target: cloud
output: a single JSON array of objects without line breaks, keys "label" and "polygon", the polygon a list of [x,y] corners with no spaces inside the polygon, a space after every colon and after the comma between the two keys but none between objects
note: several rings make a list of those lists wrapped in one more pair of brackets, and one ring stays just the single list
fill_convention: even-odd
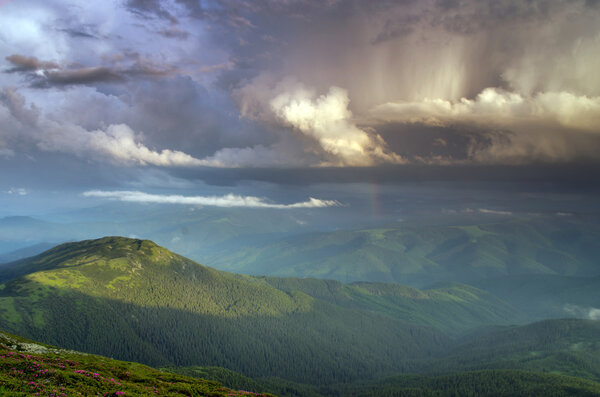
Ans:
[{"label": "cloud", "polygon": [[[14,156],[14,151],[10,149],[0,147],[0,157],[5,158],[10,158]],[[1,142],[0,142],[1,145],[3,143]]]},{"label": "cloud", "polygon": [[499,215],[512,215],[513,213],[509,211],[493,210],[491,209],[482,208],[478,209],[478,212],[486,214]]},{"label": "cloud", "polygon": [[283,79],[267,74],[263,74],[234,91],[233,95],[239,105],[241,114],[245,119],[260,122],[278,133],[280,137],[295,139],[296,145],[301,147],[304,153],[305,163],[309,158],[312,166],[372,166],[380,164],[400,164],[405,162],[403,158],[389,149],[383,138],[374,132],[358,126],[349,107],[350,99],[346,90],[335,86],[330,87],[325,94],[318,96],[315,89],[308,87],[289,76]]},{"label": "cloud", "polygon": [[315,94],[299,86],[294,91],[281,93],[270,101],[271,108],[280,120],[306,135],[316,139],[324,151],[336,158],[334,165],[368,166],[379,163],[401,163],[402,159],[397,155],[388,151],[382,138],[375,134],[369,134],[356,126],[352,120],[352,114],[348,108],[349,100],[347,91],[338,87],[331,87],[327,94],[315,98]]},{"label": "cloud", "polygon": [[577,95],[567,92],[540,92],[533,96],[526,96],[496,88],[486,88],[473,99],[462,98],[456,102],[439,98],[426,98],[420,101],[411,101],[389,102],[375,107],[371,111],[374,117],[387,122],[414,123],[420,123],[437,126],[442,125],[450,125],[458,123],[509,128],[534,126],[554,126],[596,133],[600,133],[600,96],[590,97],[583,95]]},{"label": "cloud", "polygon": [[[71,110],[73,113],[45,115],[37,106],[28,103],[19,92],[11,88],[5,88],[0,93],[0,128],[0,146],[7,151],[1,153],[6,156],[14,154],[14,150],[24,153],[34,154],[36,149],[46,152],[67,153],[88,161],[105,162],[125,166],[196,167],[219,167],[224,168],[247,167],[278,167],[311,166],[310,156],[303,154],[297,143],[285,137],[271,145],[251,144],[244,147],[227,147],[215,150],[211,154],[203,156],[194,156],[181,150],[169,149],[157,149],[146,143],[149,137],[144,133],[136,131],[127,123],[112,124],[99,128],[85,127],[79,124],[90,120],[90,109],[83,107],[87,113],[80,114],[82,107],[80,103]],[[176,97],[181,103],[173,101],[172,106],[189,107],[190,120],[178,120],[179,124],[173,124],[168,120],[169,114],[162,116],[161,112],[170,109],[161,105],[164,96],[159,99],[152,99],[145,112],[150,114],[155,108],[154,115],[141,123],[134,118],[128,120],[146,128],[157,128],[165,134],[164,138],[171,138],[176,134],[184,134],[185,128],[196,127],[214,127],[214,122],[206,119],[215,115],[207,112],[193,114],[194,107],[187,102],[199,93],[186,93],[182,98]],[[193,149],[194,140],[221,139],[221,143],[227,142],[227,136],[215,134],[202,136],[203,130],[189,137],[190,143],[186,146]],[[97,104],[100,112],[106,108],[113,112],[118,111],[109,107],[110,103],[103,101]],[[169,146],[170,139],[160,140],[161,136],[153,135],[153,141]],[[244,142],[240,139],[231,139],[231,143]],[[142,101],[138,101],[135,108],[146,103]],[[98,124],[102,124],[102,113],[99,113],[100,120]]]},{"label": "cloud", "polygon": [[[597,151],[600,146],[600,96],[592,97],[564,92],[542,92],[529,96],[496,88],[486,88],[473,99],[462,98],[455,101],[438,98],[432,99],[428,98],[418,101],[404,101],[390,102],[374,107],[371,111],[375,125],[393,123],[418,126],[425,126],[467,131],[475,131],[467,145],[467,157],[459,160],[480,163],[529,163],[538,161],[555,162],[598,160]],[[452,162],[452,158],[441,158]],[[436,161],[433,157],[429,161]]]},{"label": "cloud", "polygon": [[186,153],[180,151],[165,149],[159,151],[150,149],[141,142],[143,136],[134,132],[130,127],[124,124],[110,125],[104,130],[98,130],[88,131],[78,126],[61,124],[51,121],[47,121],[45,132],[39,139],[37,146],[45,151],[68,152],[84,157],[90,155],[105,158],[115,163],[126,165],[151,165],[167,167],[174,166],[188,167],[193,166],[207,166],[211,163],[193,157]]},{"label": "cloud", "polygon": [[70,70],[55,70],[45,71],[41,74],[38,74],[32,78],[33,81],[31,85],[38,88],[43,88],[53,86],[73,85],[82,84],[84,85],[89,84],[104,83],[119,82],[124,80],[123,76],[114,70],[106,67],[89,67]]},{"label": "cloud", "polygon": [[[41,61],[34,57],[29,57],[22,55],[14,54],[5,58],[15,66],[5,72],[11,73],[18,72],[24,74],[31,87],[38,88],[43,88],[79,85],[93,85],[103,83],[114,83],[123,82],[132,77],[163,77],[171,75],[175,71],[173,67],[157,64],[135,52],[129,52],[125,54],[117,54],[110,57],[103,57],[114,65],[104,66],[82,67],[65,67],[53,62]],[[129,61],[125,65],[121,64],[123,60]]]},{"label": "cloud", "polygon": [[412,15],[407,15],[400,18],[391,19],[387,19],[381,31],[372,43],[377,44],[400,37],[407,36],[413,33],[417,25],[421,18],[420,16]]},{"label": "cloud", "polygon": [[561,217],[568,217],[573,216],[573,213],[565,212],[559,212],[561,211],[555,213],[557,214],[554,215]]},{"label": "cloud", "polygon": [[103,129],[88,130],[76,124],[63,120],[51,118],[41,114],[38,108],[32,105],[28,106],[24,98],[14,89],[6,88],[0,92],[0,117],[0,122],[4,122],[13,132],[20,132],[7,136],[7,140],[11,140],[14,146],[21,147],[29,145],[37,148],[43,151],[69,153],[82,158],[108,161],[116,164],[127,165],[151,165],[167,167],[177,166],[184,167],[207,166],[215,165],[211,161],[198,159],[182,151],[165,149],[159,150],[152,149],[143,144],[144,134],[136,133],[126,124],[120,124],[110,125]]},{"label": "cloud", "polygon": [[[330,87],[343,87],[347,92],[355,125],[370,134],[374,131],[384,139],[389,149],[408,161],[417,161],[429,164],[453,164],[457,159],[432,144],[417,156],[395,147],[379,130],[393,123],[458,128],[470,132],[474,142],[461,143],[466,154],[461,162],[523,163],[598,160],[599,139],[583,135],[598,132],[600,85],[600,58],[594,55],[600,51],[600,9],[583,0],[516,1],[424,1],[415,2],[331,2],[317,10],[288,1],[280,7],[297,6],[302,9],[301,19],[279,15],[277,21],[285,19],[288,30],[263,22],[266,15],[274,15],[279,12],[261,3],[252,9],[238,8],[257,28],[245,37],[255,54],[268,50],[270,57],[262,60],[237,48],[232,49],[238,57],[238,83],[234,91],[242,114],[268,125],[274,121],[265,116],[264,104],[283,92],[261,91],[261,84],[270,78],[280,82],[287,76],[294,76],[318,93],[327,93]],[[259,34],[278,37],[289,44],[281,47],[260,45]],[[413,146],[409,138],[422,142],[424,138],[414,135],[398,137],[407,141],[403,148]],[[299,19],[310,21],[310,29],[298,28]],[[449,136],[447,146],[457,152],[456,146]],[[259,71],[250,78],[243,74],[245,70]],[[281,114],[279,120],[298,129]]]},{"label": "cloud", "polygon": [[[0,91],[0,105],[4,105],[6,107],[7,113],[5,117],[13,116],[17,120],[24,125],[29,126],[35,126],[40,116],[40,109],[33,104],[27,105],[25,98],[21,94],[20,95],[14,87],[3,87]],[[4,127],[8,130],[7,126]]]},{"label": "cloud", "polygon": [[82,193],[84,197],[91,197],[111,199],[128,202],[149,203],[174,204],[196,205],[226,207],[268,208],[277,209],[316,208],[338,206],[341,204],[334,200],[324,200],[316,199],[311,197],[308,201],[289,204],[283,204],[271,203],[262,198],[253,196],[243,196],[231,194],[220,196],[190,196],[150,194],[138,191],[107,191],[93,190]]},{"label": "cloud", "polygon": [[[258,119],[291,128],[317,144],[317,148],[322,152],[319,166],[368,166],[384,163],[402,163],[404,159],[389,150],[381,137],[360,128],[354,122],[352,112],[347,108],[350,102],[347,91],[338,87],[330,87],[328,93],[317,97],[314,91],[291,79],[285,79],[277,84],[260,79],[236,93],[242,107],[242,115],[252,119]],[[305,150],[310,150],[308,144]]]},{"label": "cloud", "polygon": [[285,142],[267,147],[260,145],[242,148],[224,148],[219,150],[214,154],[205,158],[206,162],[215,167],[231,168],[246,167],[290,167],[307,166],[308,164],[305,157],[298,154],[291,148],[286,148]]},{"label": "cloud", "polygon": [[[1,85],[47,89],[21,91],[38,107],[38,123],[0,131],[0,156],[7,157],[27,150],[21,143],[28,140],[38,149],[75,153],[82,158],[132,165],[156,164],[226,167],[254,167],[375,166],[410,163],[447,165],[469,163],[515,164],[549,162],[600,161],[597,107],[600,91],[600,9],[585,0],[539,0],[523,1],[462,0],[384,1],[329,0],[321,3],[307,0],[240,0],[205,2],[193,0],[126,0],[111,8],[98,3],[83,10],[61,1],[35,2],[16,7],[13,3],[0,16],[0,41],[6,60]],[[124,124],[132,132],[130,162],[112,145],[124,139],[111,134]],[[71,132],[63,134],[84,145],[78,150],[67,142],[52,145],[62,135],[49,126],[48,118]],[[17,120],[34,120],[35,106],[29,105]],[[175,160],[175,153],[187,154],[190,158]],[[285,82],[290,75],[304,84]],[[41,131],[52,131],[46,139]]]},{"label": "cloud", "polygon": [[178,22],[177,18],[162,5],[160,0],[127,0],[125,5],[129,11],[136,15],[145,19],[156,17],[164,19],[173,24]]},{"label": "cloud", "polygon": [[13,64],[13,68],[7,70],[8,73],[19,72],[34,71],[46,69],[54,69],[59,68],[57,64],[53,62],[46,62],[38,60],[36,57],[31,56],[29,57],[17,54],[13,54],[4,58],[12,64]]},{"label": "cloud", "polygon": [[175,26],[172,26],[162,29],[157,32],[158,33],[163,36],[169,38],[173,38],[181,40],[185,40],[186,39],[190,36],[189,32],[186,31]]},{"label": "cloud", "polygon": [[91,26],[81,26],[77,28],[63,28],[58,30],[67,34],[71,37],[75,38],[92,39],[98,39],[99,37],[92,31]]},{"label": "cloud", "polygon": [[586,308],[575,305],[567,304],[563,308],[565,312],[566,312],[572,315],[580,318],[584,318],[592,320],[600,320],[600,309],[598,308],[590,307]]},{"label": "cloud", "polygon": [[12,187],[6,192],[11,195],[15,195],[24,196],[29,194],[29,192],[27,189],[23,188],[16,188]]}]

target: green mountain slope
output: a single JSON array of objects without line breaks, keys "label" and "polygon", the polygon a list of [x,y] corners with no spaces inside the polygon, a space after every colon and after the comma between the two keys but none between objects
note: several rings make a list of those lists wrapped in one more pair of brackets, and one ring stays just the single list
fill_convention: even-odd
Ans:
[{"label": "green mountain slope", "polygon": [[318,383],[340,382],[359,377],[371,377],[405,370],[416,359],[424,359],[437,353],[448,341],[443,334],[430,328],[400,321],[389,316],[341,307],[298,291],[283,291],[273,287],[263,279],[234,275],[205,267],[175,254],[148,241],[112,237],[96,240],[65,244],[18,265],[18,276],[0,285],[0,323],[8,331],[69,348],[155,365],[214,365],[229,368],[250,376],[280,376],[291,380]]},{"label": "green mountain slope", "polygon": [[445,396],[523,396],[600,396],[600,383],[578,377],[530,371],[501,369],[493,370],[466,371],[442,375],[398,375],[371,381],[317,387],[292,383],[279,379],[249,379],[231,371],[213,367],[171,368],[173,372],[204,379],[212,379],[234,388],[239,385],[245,390],[267,390],[282,397],[302,396],[306,397],[387,396],[413,396],[417,397],[430,396],[434,397]]},{"label": "green mountain slope", "polygon": [[[515,309],[489,293],[464,284],[445,284],[422,290],[395,284],[365,282],[346,284],[330,280],[243,276],[207,268],[146,240],[110,237],[100,239],[64,244],[32,258],[14,263],[0,274],[0,326],[10,332],[71,349],[159,366],[189,375],[218,379],[229,386],[271,391],[281,395],[413,395],[469,394],[496,388],[501,395],[571,391],[593,396],[599,385],[578,379],[525,372],[521,370],[556,373],[596,381],[600,379],[600,322],[579,320],[559,320],[512,327],[489,326],[524,321]],[[591,286],[585,288],[580,279],[569,278],[574,291],[586,291],[583,298],[593,295]],[[376,379],[400,373],[422,374],[418,378],[405,375],[381,381]],[[482,371],[486,372],[456,374],[456,371]]]},{"label": "green mountain slope", "polygon": [[444,357],[422,368],[423,371],[440,372],[453,372],[461,370],[490,369],[516,369],[545,372],[580,377],[600,382],[600,321],[573,319],[560,319],[558,320],[548,320],[517,327],[499,327],[495,329],[482,330],[466,338],[464,342],[450,350]]},{"label": "green mountain slope", "polygon": [[244,386],[252,390],[268,390],[279,395],[336,396],[358,395],[362,396],[399,395],[524,395],[598,395],[600,383],[600,322],[576,319],[560,319],[543,321],[523,326],[503,327],[493,327],[479,330],[465,336],[440,357],[422,362],[411,370],[412,375],[405,374],[373,381],[316,388],[310,388],[295,384],[288,384],[283,387],[267,379],[245,379],[238,374],[218,368],[180,368],[175,371],[187,375],[216,380],[230,387]]},{"label": "green mountain slope", "polygon": [[386,229],[376,229],[319,233],[308,233],[265,244],[241,247],[236,250],[223,250],[204,260],[207,264],[230,271],[286,277],[290,276],[335,279],[345,282],[360,281],[385,281],[420,286],[439,281],[468,282],[475,279],[523,274],[600,275],[597,259],[600,255],[600,227],[593,223],[575,219],[540,218],[518,219],[491,224],[446,226],[408,225]]},{"label": "green mountain slope", "polygon": [[421,290],[397,284],[360,282],[351,284],[344,284],[335,280],[287,278],[264,277],[265,281],[276,288],[287,292],[300,291],[315,298],[327,301],[343,307],[380,313],[406,322],[430,326],[448,333],[458,333],[486,325],[512,324],[525,322],[525,318],[520,312],[489,293],[467,285],[457,284],[446,284],[433,288]]},{"label": "green mountain slope", "polygon": [[155,395],[168,396],[209,396],[213,397],[224,396],[268,396],[268,394],[258,394],[228,389],[213,381],[200,380],[165,372],[161,372],[143,365],[57,348],[0,332],[0,394],[4,396],[38,395],[57,396],[97,395],[110,396],[124,396],[128,395],[147,396]]},{"label": "green mountain slope", "polygon": [[532,319],[571,317],[578,317],[594,319],[600,319],[600,276],[592,277],[574,277],[554,275],[524,275],[522,276],[508,276],[474,281],[473,285],[489,292],[518,308]]},{"label": "green mountain slope", "polygon": [[351,397],[384,397],[388,396],[427,397],[482,396],[519,397],[542,396],[546,397],[573,396],[600,396],[600,384],[592,381],[572,377],[531,372],[510,370],[497,370],[495,371],[475,371],[435,377],[429,376],[411,376],[403,375],[390,378],[359,387],[344,389],[341,395]]},{"label": "green mountain slope", "polygon": [[161,370],[195,378],[215,381],[230,388],[256,392],[266,391],[281,397],[322,397],[325,395],[336,395],[340,393],[327,386],[317,386],[306,384],[302,384],[275,377],[263,378],[250,378],[231,370],[220,367],[208,367],[192,366],[190,367],[171,367],[161,368]]},{"label": "green mountain slope", "polygon": [[[428,396],[483,395],[508,396],[593,396],[600,395],[600,383],[574,377],[514,370],[491,370],[464,372],[440,376],[412,375],[400,375],[374,381],[319,387],[296,384],[279,379],[251,379],[226,369],[214,367],[170,368],[168,374],[136,363],[119,361],[104,357],[54,347],[0,332],[0,393],[5,396],[34,395],[93,395],[116,396],[128,395],[201,396],[270,396],[271,394],[260,392],[265,389],[282,391],[281,396]],[[221,379],[223,383],[238,384],[236,388],[255,391],[237,391],[223,386],[219,383],[198,378]],[[175,371],[192,377],[174,374]]]}]

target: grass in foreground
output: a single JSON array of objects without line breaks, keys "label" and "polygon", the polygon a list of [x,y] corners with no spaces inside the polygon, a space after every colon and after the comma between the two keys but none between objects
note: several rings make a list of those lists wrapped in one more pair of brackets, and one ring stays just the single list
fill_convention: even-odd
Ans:
[{"label": "grass in foreground", "polygon": [[34,343],[15,336],[0,333],[0,395],[5,396],[31,395],[48,396],[155,396],[259,396],[266,397],[272,395],[243,391],[235,391],[224,387],[217,382],[201,380],[164,372],[139,364],[114,360],[99,356],[58,349],[45,345]]}]

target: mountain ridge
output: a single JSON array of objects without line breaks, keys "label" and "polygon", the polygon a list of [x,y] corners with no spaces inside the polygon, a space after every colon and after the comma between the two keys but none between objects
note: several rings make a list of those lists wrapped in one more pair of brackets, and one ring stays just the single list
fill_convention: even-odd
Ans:
[{"label": "mountain ridge", "polygon": [[[312,297],[300,291],[282,291],[257,278],[227,273],[203,266],[147,241],[117,237],[63,244],[28,261],[19,262],[20,271],[38,269],[0,284],[0,317],[9,331],[57,345],[155,365],[214,365],[228,367],[249,375],[276,375],[298,380],[321,382],[347,379],[360,373],[372,375],[402,370],[411,358],[432,356],[448,337],[435,329],[366,311],[347,309]],[[293,361],[308,362],[319,359],[319,363],[298,370]],[[114,342],[118,335],[122,335],[120,343]]]},{"label": "mountain ridge", "polygon": [[[277,379],[278,390],[287,390],[284,382],[289,382],[289,390],[315,390],[362,380],[375,382],[362,388],[345,390],[367,395],[380,387],[398,391],[415,383],[404,376],[399,384],[378,383],[376,379],[415,372],[447,377],[421,380],[445,388],[457,378],[469,383],[472,375],[445,376],[452,368],[475,371],[508,369],[518,371],[509,375],[493,372],[490,379],[519,379],[524,384],[537,385],[545,379],[538,373],[532,378],[518,370],[539,369],[544,362],[550,370],[595,380],[600,368],[591,356],[569,351],[572,345],[561,330],[568,323],[557,320],[547,333],[563,344],[553,350],[540,344],[541,360],[533,361],[525,355],[531,330],[545,325],[509,326],[526,321],[513,307],[488,292],[465,284],[447,283],[421,290],[392,283],[359,282],[346,284],[333,280],[247,276],[225,272],[201,265],[147,240],[111,236],[98,239],[62,244],[35,257],[13,263],[19,271],[0,284],[0,321],[7,331],[57,346],[163,367],[205,368],[212,367],[228,368],[241,376],[256,379]],[[575,322],[584,336],[593,331],[595,323]],[[498,345],[487,353],[468,353],[470,346],[487,346]],[[560,357],[568,357],[581,365],[561,366]],[[511,347],[510,358],[502,359],[503,343]],[[215,376],[238,377],[215,369]]]}]

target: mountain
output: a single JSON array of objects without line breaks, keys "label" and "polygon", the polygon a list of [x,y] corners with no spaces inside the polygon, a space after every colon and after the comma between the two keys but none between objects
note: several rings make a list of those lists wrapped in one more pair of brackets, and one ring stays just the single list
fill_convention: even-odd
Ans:
[{"label": "mountain", "polygon": [[520,276],[508,276],[472,281],[473,285],[489,292],[518,308],[531,319],[576,317],[600,320],[600,276],[592,277],[575,277],[555,275],[522,275]]},{"label": "mountain", "polygon": [[273,240],[308,231],[331,230],[341,223],[334,215],[323,215],[312,209],[295,209],[287,211],[273,211],[266,209],[223,208],[187,206],[171,206],[167,207],[151,204],[140,205],[128,203],[119,203],[69,211],[65,213],[48,214],[44,220],[25,216],[16,216],[0,218],[0,254],[5,253],[43,242],[55,242],[55,245],[63,242],[97,238],[108,235],[135,236],[139,238],[151,239],[179,253],[198,258],[204,257],[218,250],[229,248],[237,248],[245,244],[262,244]]},{"label": "mountain", "polygon": [[[0,332],[0,394],[5,396],[18,395],[54,395],[58,396],[77,395],[98,395],[109,396],[132,395],[162,395],[181,396],[186,395],[218,397],[223,396],[249,396],[247,392],[228,389],[215,382],[195,379],[156,370],[140,364],[119,361],[107,358],[74,351],[61,349]],[[257,394],[251,393],[253,395],[267,397],[271,395],[263,393]]]},{"label": "mountain", "polygon": [[513,324],[526,322],[526,317],[513,307],[488,292],[463,284],[443,284],[436,287],[421,290],[399,284],[387,283],[360,282],[345,284],[335,280],[266,277],[260,277],[268,283],[278,289],[289,293],[299,291],[317,299],[324,300],[342,307],[379,313],[407,322],[429,326],[451,334],[459,334],[473,328],[489,325]]},{"label": "mountain", "polygon": [[532,396],[600,396],[600,383],[592,380],[571,376],[519,370],[486,370],[457,372],[443,375],[427,375],[403,374],[370,381],[361,381],[350,384],[341,384],[319,387],[297,384],[279,379],[251,379],[221,368],[195,367],[168,369],[172,372],[198,378],[216,380],[231,387],[247,390],[267,390],[281,397],[293,396],[316,397],[368,397],[391,396],[416,397],[491,396],[504,396],[508,397],[519,396],[527,397]]},{"label": "mountain", "polygon": [[600,382],[600,321],[577,319],[558,319],[556,320],[546,320],[522,326],[496,327],[481,330],[464,338],[463,342],[456,345],[441,357],[418,371],[423,372],[438,373],[487,369],[512,369],[545,372],[579,377]]},{"label": "mountain", "polygon": [[290,380],[317,383],[341,382],[359,377],[372,377],[405,370],[413,360],[432,357],[447,343],[448,338],[441,332],[430,327],[405,322],[382,314],[342,307],[297,291],[288,292],[275,288],[263,279],[231,274],[206,267],[164,249],[149,241],[114,237],[64,244],[35,257],[19,262],[12,270],[11,279],[0,285],[0,322],[7,331],[69,348],[155,365],[212,365],[229,368],[250,376],[279,376]]},{"label": "mountain", "polygon": [[597,224],[580,219],[561,219],[569,217],[535,217],[531,218],[516,218],[502,222],[473,225],[438,226],[411,224],[394,228],[350,230],[331,232],[306,233],[267,243],[219,251],[204,260],[207,264],[221,269],[249,274],[262,274],[284,277],[294,276],[334,279],[345,282],[359,281],[394,282],[416,286],[449,281],[469,283],[473,280],[510,275],[537,274],[576,276],[591,276],[600,275],[597,259],[600,255],[600,228]]},{"label": "mountain", "polygon": [[242,387],[249,390],[267,390],[282,395],[328,396],[400,396],[493,395],[520,396],[537,395],[600,395],[600,322],[580,319],[560,319],[543,321],[520,326],[482,328],[465,335],[448,347],[447,351],[435,358],[421,362],[408,373],[369,381],[359,381],[351,384],[315,387],[265,379],[248,379],[236,373],[220,368],[192,367],[168,369],[185,375],[220,381],[229,387]]},{"label": "mountain", "polygon": [[[361,282],[346,284],[332,280],[245,276],[212,269],[178,255],[147,240],[114,237],[105,238],[63,244],[34,257],[14,262],[0,272],[0,326],[9,332],[70,349],[167,368],[173,372],[216,379],[230,387],[241,387],[287,395],[319,396],[407,394],[440,395],[472,393],[494,387],[507,395],[569,390],[594,396],[600,371],[597,321],[557,320],[517,326],[507,325],[525,322],[528,318],[510,305],[489,292],[468,285],[449,283],[421,289],[390,283]],[[579,377],[575,379],[539,373],[543,371]]]},{"label": "mountain", "polygon": [[[213,396],[273,396],[263,390],[279,391],[281,396],[331,397],[350,396],[445,396],[468,395],[523,396],[541,395],[546,396],[600,396],[600,383],[576,377],[519,370],[493,370],[471,371],[436,376],[428,375],[397,375],[376,380],[320,387],[297,384],[280,379],[251,379],[232,371],[217,367],[193,368],[169,368],[167,373],[136,363],[120,361],[105,357],[59,348],[0,332],[0,394],[8,396],[29,394],[52,395],[96,395],[113,396],[128,395]],[[217,382],[200,378],[212,379],[219,378],[223,383],[238,384],[233,389],[223,386]]]},{"label": "mountain", "polygon": [[106,235],[121,235],[152,240],[178,253],[212,267],[233,272],[255,275],[333,279],[344,282],[364,281],[387,282],[423,287],[439,282],[470,283],[475,280],[513,275],[538,274],[573,276],[600,276],[596,260],[600,255],[600,227],[596,221],[579,216],[561,216],[549,215],[502,219],[497,216],[479,219],[453,218],[440,224],[414,219],[400,223],[391,219],[388,226],[366,229],[355,219],[342,221],[352,217],[348,209],[335,208],[343,213],[323,215],[309,208],[278,212],[256,209],[250,211],[246,209],[197,208],[188,206],[163,207],[150,204],[140,207],[134,204],[120,203],[81,210],[66,214],[54,214],[44,221],[26,217],[12,217],[0,219],[0,254],[45,242],[60,242],[96,238]]}]

